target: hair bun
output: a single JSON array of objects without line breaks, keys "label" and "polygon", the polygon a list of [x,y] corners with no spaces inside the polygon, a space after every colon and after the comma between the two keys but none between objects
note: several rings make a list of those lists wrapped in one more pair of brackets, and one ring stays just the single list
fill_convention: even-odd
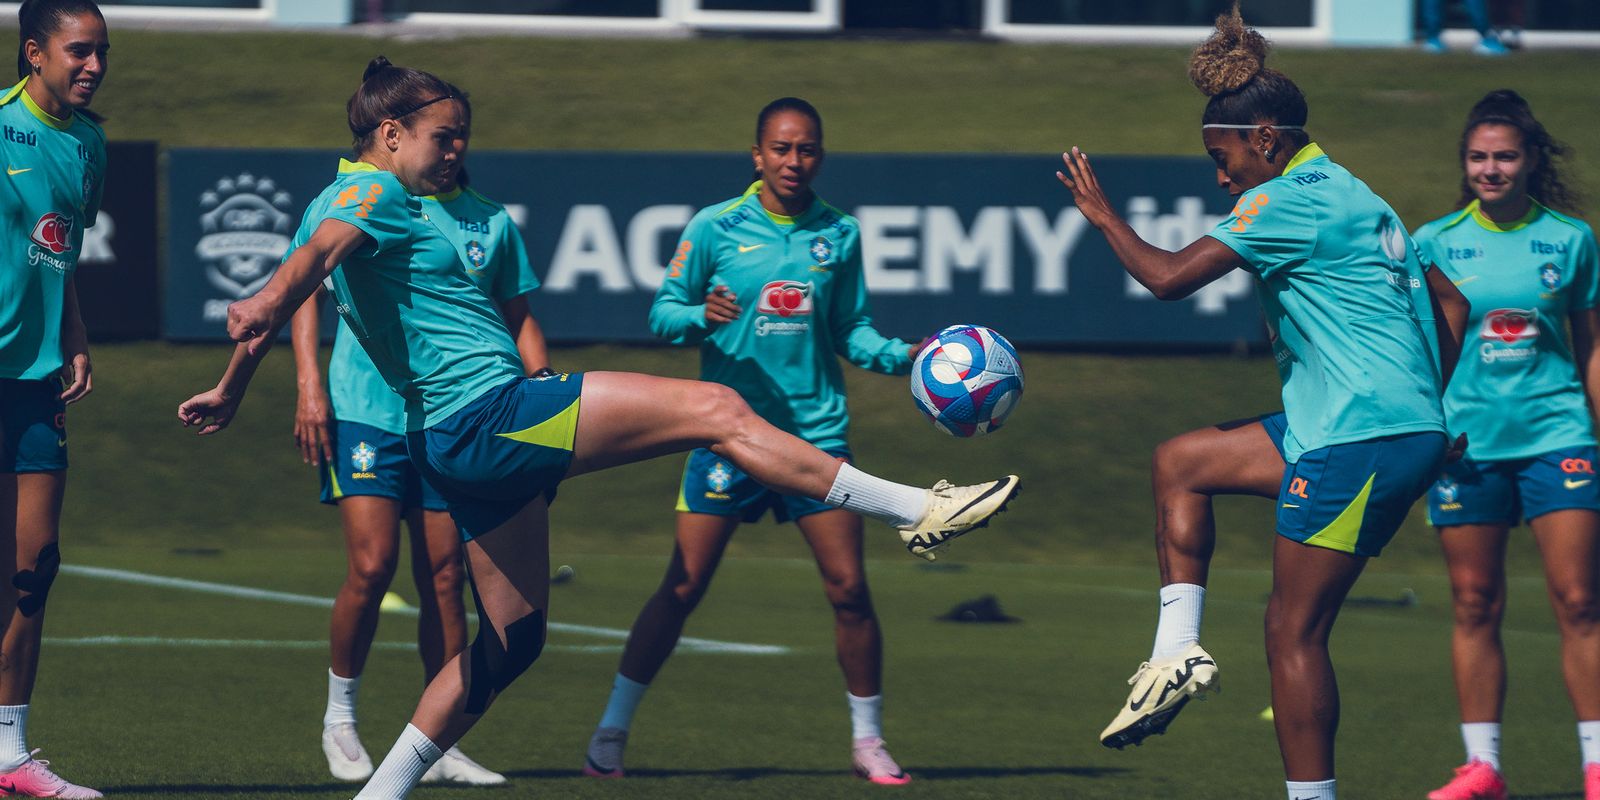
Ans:
[{"label": "hair bun", "polygon": [[1527,101],[1516,91],[1509,89],[1500,89],[1488,93],[1476,103],[1469,114],[1469,120],[1490,117],[1513,117],[1524,114],[1531,116],[1531,108]]},{"label": "hair bun", "polygon": [[1230,11],[1217,17],[1214,32],[1194,50],[1189,63],[1189,78],[1204,95],[1212,97],[1241,88],[1263,70],[1269,47],[1267,40],[1258,32],[1244,24],[1237,1]]},{"label": "hair bun", "polygon": [[365,70],[362,79],[363,83],[377,73],[394,65],[383,55],[378,55],[370,61]]}]

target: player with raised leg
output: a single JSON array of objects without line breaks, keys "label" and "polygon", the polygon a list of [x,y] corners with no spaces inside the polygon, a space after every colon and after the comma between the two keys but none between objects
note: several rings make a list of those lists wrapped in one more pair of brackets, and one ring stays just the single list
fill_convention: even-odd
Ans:
[{"label": "player with raised leg", "polygon": [[[850,458],[845,387],[836,352],[860,367],[886,374],[906,374],[916,348],[878,333],[871,325],[856,221],[819,199],[811,188],[824,160],[822,121],[812,104],[788,96],[769,103],[758,115],[753,156],[757,180],[739,197],[702,209],[690,222],[649,315],[653,331],[676,344],[700,344],[703,379],[735,388],[762,418],[847,462]],[[688,456],[677,502],[675,548],[666,575],[633,624],[603,717],[590,741],[583,773],[596,777],[623,776],[623,751],[637,705],[676,645],[688,618],[704,595],[728,543],[741,521],[756,521],[770,508],[778,521],[793,520],[813,551],[834,616],[837,657],[844,674],[853,733],[853,768],[859,776],[878,784],[903,784],[911,780],[889,754],[881,734],[882,637],[868,588],[862,551],[863,529],[861,515],[804,497],[785,497],[760,485],[708,449],[697,449]]]},{"label": "player with raised leg", "polygon": [[545,641],[549,602],[548,507],[558,485],[565,478],[691,448],[706,447],[766,486],[884,520],[898,528],[909,551],[929,559],[948,541],[988,522],[1017,492],[1015,475],[984,484],[919,490],[864,473],[764,421],[731,389],[708,383],[607,371],[524,378],[515,345],[487,298],[467,277],[459,252],[422,214],[420,199],[445,185],[463,146],[466,118],[449,85],[430,74],[374,61],[347,107],[360,166],[343,170],[312,204],[306,220],[320,220],[306,244],[290,253],[266,287],[229,308],[229,335],[240,342],[218,386],[180,404],[178,418],[202,434],[216,434],[232,420],[255,369],[284,323],[323,279],[331,283],[341,314],[390,386],[407,400],[408,451],[425,479],[444,495],[464,538],[469,580],[479,612],[478,637],[430,682],[409,724],[358,797],[403,798],[438,759],[541,654]]},{"label": "player with raised leg", "polygon": [[84,398],[92,389],[91,364],[73,278],[86,229],[97,220],[106,168],[105,135],[87,109],[107,72],[108,32],[97,4],[84,0],[30,0],[19,7],[18,83],[0,98],[0,119],[8,134],[0,145],[6,161],[5,191],[0,193],[12,249],[10,262],[0,269],[0,551],[6,555],[0,582],[0,796],[98,798],[102,793],[61,779],[27,747],[26,730],[38,664],[47,597],[60,565],[59,530],[68,467],[65,424],[66,406]]},{"label": "player with raised leg", "polygon": [[[1238,268],[1255,276],[1283,385],[1284,415],[1208,428],[1165,444],[1157,453],[1158,551],[1162,563],[1164,608],[1185,606],[1182,618],[1162,619],[1156,648],[1179,654],[1141,666],[1125,706],[1101,739],[1116,747],[1164,730],[1189,696],[1216,681],[1216,663],[1196,645],[1205,569],[1214,535],[1209,496],[1220,493],[1275,494],[1279,501],[1273,587],[1265,623],[1275,722],[1285,768],[1287,796],[1296,800],[1335,799],[1333,750],[1339,703],[1327,642],[1339,609],[1368,558],[1378,555],[1442,465],[1448,448],[1439,396],[1458,351],[1466,304],[1444,276],[1422,264],[1397,214],[1359,180],[1333,161],[1304,132],[1308,111],[1303,94],[1287,76],[1263,66],[1268,43],[1241,20],[1236,4],[1190,59],[1190,77],[1209,98],[1200,126],[1204,146],[1217,165],[1217,184],[1239,199],[1231,215],[1207,236],[1175,253],[1146,244],[1112,209],[1086,156],[1075,148],[1064,155],[1065,171],[1059,174],[1088,221],[1103,233],[1128,272],[1160,299],[1176,300]],[[1174,479],[1166,471],[1185,463],[1206,465],[1196,476]],[[1440,358],[1435,353],[1435,298],[1447,308],[1437,314]]]},{"label": "player with raised leg", "polygon": [[[397,567],[402,519],[410,530],[412,574],[419,598],[418,647],[424,669],[424,685],[467,644],[460,534],[447,513],[445,501],[420,475],[407,456],[404,400],[388,386],[343,322],[338,326],[325,389],[319,360],[319,291],[296,312],[291,322],[298,383],[295,436],[304,461],[319,466],[322,502],[338,505],[346,545],[348,570],[331,615],[328,693],[321,743],[333,777],[362,782],[372,775],[373,765],[358,735],[356,709],[361,679],[378,623],[380,606]],[[512,334],[525,373],[549,369],[545,341],[523,295],[539,287],[521,237],[505,208],[466,186],[465,157],[471,122],[471,102],[457,90],[467,123],[457,168],[437,194],[420,198],[424,218],[434,223],[464,257],[467,277],[491,298]],[[424,777],[423,781],[495,786],[507,780],[452,746]],[[314,228],[302,225],[291,242],[291,250],[305,244]]]},{"label": "player with raised leg", "polygon": [[1477,333],[1443,399],[1449,428],[1466,434],[1472,444],[1465,459],[1448,467],[1429,493],[1429,519],[1437,527],[1455,598],[1452,659],[1467,759],[1450,781],[1427,796],[1432,800],[1502,800],[1508,795],[1499,757],[1501,719],[1506,693],[1506,658],[1499,634],[1506,598],[1505,555],[1510,528],[1525,518],[1543,556],[1549,596],[1560,634],[1563,674],[1577,719],[1586,800],[1600,800],[1600,484],[1594,470],[1597,454],[1593,415],[1600,406],[1600,279],[1594,235],[1588,224],[1566,214],[1576,212],[1577,198],[1562,179],[1563,146],[1554,140],[1517,93],[1504,89],[1486,94],[1469,113],[1458,148],[1463,181],[1457,210],[1420,228],[1415,236],[1422,249],[1473,303],[1469,329]]}]

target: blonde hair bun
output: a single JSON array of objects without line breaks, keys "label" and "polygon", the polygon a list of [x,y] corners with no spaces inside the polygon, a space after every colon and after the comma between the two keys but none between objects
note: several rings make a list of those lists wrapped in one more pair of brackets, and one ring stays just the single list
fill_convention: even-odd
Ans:
[{"label": "blonde hair bun", "polygon": [[1188,71],[1190,79],[1201,92],[1210,97],[1238,90],[1263,71],[1269,48],[1267,40],[1256,30],[1245,25],[1239,10],[1239,5],[1236,1],[1230,12],[1217,16],[1214,32],[1194,50],[1190,58]]}]

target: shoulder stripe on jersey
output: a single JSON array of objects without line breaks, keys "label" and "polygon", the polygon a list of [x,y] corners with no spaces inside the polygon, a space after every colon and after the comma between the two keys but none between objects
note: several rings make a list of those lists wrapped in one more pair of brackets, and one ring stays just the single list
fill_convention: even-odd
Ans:
[{"label": "shoulder stripe on jersey", "polygon": [[740,197],[721,209],[715,212],[714,216],[721,216],[737,208],[758,192],[761,184],[761,181],[754,181]]},{"label": "shoulder stripe on jersey", "polygon": [[1554,219],[1570,226],[1584,233],[1588,234],[1592,232],[1587,223],[1583,221],[1569,216],[1534,201],[1535,204],[1540,206],[1548,214]]},{"label": "shoulder stripe on jersey", "polygon": [[6,92],[4,96],[0,98],[0,107],[14,101],[22,91],[28,78],[23,78]]},{"label": "shoulder stripe on jersey", "polygon": [[1445,219],[1440,226],[1439,231],[1442,232],[1451,228],[1471,217],[1472,211],[1472,207],[1470,203],[1469,206],[1460,210],[1452,216]]},{"label": "shoulder stripe on jersey", "polygon": [[500,203],[485,196],[471,187],[463,187],[466,193],[497,210],[503,210],[504,206]]}]

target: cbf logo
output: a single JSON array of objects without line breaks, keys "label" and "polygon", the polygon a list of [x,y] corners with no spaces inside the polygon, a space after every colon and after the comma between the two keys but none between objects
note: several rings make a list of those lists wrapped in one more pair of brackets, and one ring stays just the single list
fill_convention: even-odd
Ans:
[{"label": "cbf logo", "polygon": [[476,240],[472,240],[467,243],[465,249],[465,254],[467,259],[472,266],[471,269],[477,271],[482,269],[487,260],[487,253],[484,247]]},{"label": "cbf logo", "polygon": [[831,262],[834,252],[834,247],[830,240],[823,236],[819,235],[812,240],[809,250],[810,254],[820,267]]},{"label": "cbf logo", "polygon": [[352,477],[359,478],[367,478],[376,477],[370,472],[375,465],[377,453],[373,445],[361,440],[350,452],[350,458],[352,467],[355,471]]},{"label": "cbf logo", "polygon": [[1559,266],[1553,263],[1547,263],[1540,267],[1540,280],[1542,285],[1549,291],[1553,292],[1559,289],[1562,283],[1562,272]]},{"label": "cbf logo", "polygon": [[1449,479],[1443,479],[1436,484],[1435,495],[1441,510],[1447,511],[1460,509],[1462,505],[1458,502],[1459,488],[1457,483]]},{"label": "cbf logo", "polygon": [[225,298],[206,300],[203,316],[207,322],[225,321],[227,305],[232,301],[249,297],[266,284],[289,247],[294,219],[288,211],[293,200],[287,192],[278,190],[273,180],[242,173],[235,177],[224,177],[200,196],[202,235],[195,247],[196,254],[203,262],[206,276],[212,286],[225,294]]},{"label": "cbf logo", "polygon": [[715,493],[723,496],[731,486],[733,475],[731,470],[725,463],[718,461],[707,471],[706,478],[708,487]]}]

